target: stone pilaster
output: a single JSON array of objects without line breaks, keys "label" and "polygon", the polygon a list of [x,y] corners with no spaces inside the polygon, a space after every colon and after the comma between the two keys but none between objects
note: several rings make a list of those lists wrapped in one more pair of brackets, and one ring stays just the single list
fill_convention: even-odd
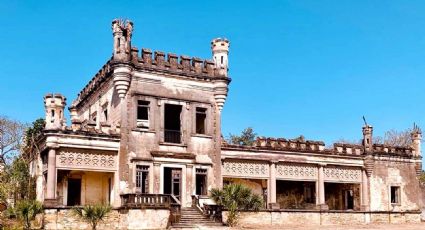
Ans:
[{"label": "stone pilaster", "polygon": [[271,163],[270,161],[270,171],[269,169],[270,174],[268,186],[268,197],[269,207],[273,209],[277,207],[276,202],[276,162],[272,161]]},{"label": "stone pilaster", "polygon": [[56,199],[56,173],[56,149],[49,149],[48,154],[48,168],[47,170],[46,197],[44,198],[52,200]]},{"label": "stone pilaster", "polygon": [[326,164],[319,164],[318,173],[318,181],[317,179],[318,187],[317,185],[318,191],[316,192],[317,204],[319,209],[323,210],[327,210],[328,208],[328,207],[325,202],[325,194],[324,175],[324,166],[325,168]]},{"label": "stone pilaster", "polygon": [[160,179],[161,181],[160,174],[161,174],[160,169],[160,163],[156,162],[154,162],[153,165],[154,181],[153,186],[153,191],[155,194],[159,194],[160,192]]},{"label": "stone pilaster", "polygon": [[369,196],[369,184],[368,177],[366,171],[367,170],[362,170],[362,176],[361,193],[361,206],[363,211],[369,211],[370,207]]}]

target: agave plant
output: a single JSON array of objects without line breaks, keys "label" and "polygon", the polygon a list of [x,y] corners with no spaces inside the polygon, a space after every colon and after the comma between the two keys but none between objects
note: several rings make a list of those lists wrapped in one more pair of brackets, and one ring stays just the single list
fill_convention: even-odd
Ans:
[{"label": "agave plant", "polygon": [[230,184],[224,186],[223,189],[211,189],[210,193],[211,193],[210,197],[215,201],[217,205],[220,205],[224,207],[228,210],[228,214],[227,223],[230,226],[236,226],[240,210],[250,210],[257,211],[261,208],[263,204],[263,200],[261,196],[253,193],[251,189],[243,185],[239,184]]},{"label": "agave plant", "polygon": [[92,229],[93,230],[97,228],[98,223],[104,220],[104,219],[111,210],[111,206],[107,205],[99,204],[95,204],[97,205],[86,205],[82,207],[77,207],[73,209],[74,214],[76,215],[91,225]]},{"label": "agave plant", "polygon": [[13,211],[20,220],[23,221],[24,227],[24,229],[30,229],[31,227],[31,222],[35,217],[38,214],[42,212],[42,205],[40,202],[33,200],[21,200],[23,201],[19,201]]}]

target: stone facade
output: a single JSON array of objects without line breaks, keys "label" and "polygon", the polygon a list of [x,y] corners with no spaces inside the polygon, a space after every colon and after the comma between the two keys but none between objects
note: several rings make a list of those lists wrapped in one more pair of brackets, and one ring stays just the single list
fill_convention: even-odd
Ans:
[{"label": "stone facade", "polygon": [[[171,196],[180,207],[191,207],[193,195],[206,203],[212,203],[206,197],[211,188],[222,187],[223,183],[244,183],[263,196],[266,202],[265,209],[280,209],[289,208],[304,211],[294,212],[264,212],[257,214],[245,214],[249,219],[264,215],[277,221],[305,219],[320,219],[322,223],[333,223],[348,219],[355,222],[372,221],[393,217],[405,221],[414,220],[420,207],[420,193],[417,177],[421,167],[421,130],[415,126],[412,133],[412,146],[402,147],[373,144],[373,127],[367,124],[363,128],[363,145],[336,144],[329,150],[322,141],[306,140],[302,137],[293,139],[259,137],[253,146],[231,145],[223,141],[221,131],[221,115],[227,95],[230,79],[228,73],[229,40],[222,38],[214,39],[211,43],[212,60],[206,60],[146,49],[139,49],[132,46],[133,22],[114,19],[112,23],[113,43],[113,55],[80,92],[69,108],[72,123],[67,127],[64,113],[66,98],[59,94],[47,94],[44,99],[46,114],[46,124],[44,134],[39,140],[41,152],[31,166],[32,174],[37,177],[37,199],[43,202],[47,209],[45,213],[46,225],[58,228],[72,228],[70,218],[66,211],[69,206],[102,203],[110,204],[117,209],[122,208],[129,197],[145,208],[141,211],[131,209],[125,214],[114,210],[107,227],[116,228],[120,226],[134,227],[143,224],[137,222],[138,216],[168,215],[165,212],[145,207],[143,202],[154,202],[158,205],[170,204],[163,196],[146,196],[166,194]],[[155,226],[164,226],[161,217]],[[141,196],[130,196],[129,194],[146,194]]]}]

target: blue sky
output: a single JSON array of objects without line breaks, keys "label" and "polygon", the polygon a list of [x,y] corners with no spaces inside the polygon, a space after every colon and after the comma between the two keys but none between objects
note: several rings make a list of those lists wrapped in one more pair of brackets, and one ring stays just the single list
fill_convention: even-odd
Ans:
[{"label": "blue sky", "polygon": [[133,41],[134,46],[206,58],[211,58],[210,41],[216,37],[227,37],[231,42],[230,61],[230,75],[233,79],[223,113],[223,134],[238,133],[244,128],[251,125],[260,135],[291,138],[303,134],[307,139],[322,140],[328,144],[341,138],[356,140],[361,138],[362,115],[366,116],[369,123],[374,126],[376,135],[382,135],[386,130],[393,129],[402,130],[412,126],[413,122],[425,127],[424,89],[425,83],[425,1],[324,1],[301,1],[179,1],[5,1],[0,4],[0,18],[2,22],[0,41],[0,114],[28,122],[43,116],[43,94],[50,92],[59,92],[67,96],[69,105],[77,94],[112,54],[111,20],[117,17],[129,18],[135,22]]}]

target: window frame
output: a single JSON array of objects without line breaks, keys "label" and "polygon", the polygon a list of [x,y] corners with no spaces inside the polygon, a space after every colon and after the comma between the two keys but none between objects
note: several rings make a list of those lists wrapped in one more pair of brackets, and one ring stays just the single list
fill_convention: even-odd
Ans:
[{"label": "window frame", "polygon": [[[389,196],[391,205],[400,205],[401,203],[401,186],[397,185],[391,185],[389,188]],[[396,202],[393,202],[393,188],[395,189],[394,196],[394,201]]]},{"label": "window frame", "polygon": [[[149,100],[137,99],[136,102],[136,115],[135,113],[136,126],[137,128],[148,129],[150,128],[150,112],[151,108],[150,107],[151,103]],[[145,108],[146,110],[146,118],[148,119],[139,119],[139,108]],[[141,102],[144,103],[146,104],[141,104]]]},{"label": "window frame", "polygon": [[[208,133],[207,130],[207,126],[208,112],[208,108],[196,106],[195,109],[195,122],[194,126],[195,134],[206,135]],[[204,115],[203,122],[203,132],[198,132],[198,114],[201,115],[201,114]],[[202,111],[197,111],[199,110],[204,110]]]}]

